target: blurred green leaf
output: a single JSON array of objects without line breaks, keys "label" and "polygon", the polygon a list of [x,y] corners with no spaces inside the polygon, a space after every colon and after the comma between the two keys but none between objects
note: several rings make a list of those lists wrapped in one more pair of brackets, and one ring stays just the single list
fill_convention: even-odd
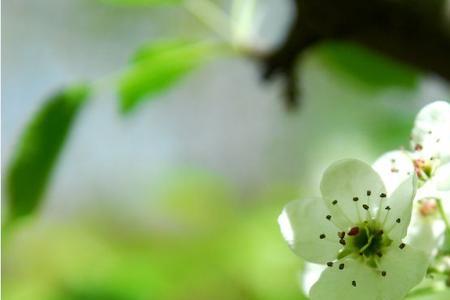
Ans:
[{"label": "blurred green leaf", "polygon": [[88,88],[85,86],[78,86],[63,90],[57,93],[52,97],[48,101],[34,117],[25,129],[16,149],[15,155],[8,171],[6,179],[9,205],[10,221],[22,216],[30,214],[39,206],[42,197],[44,193],[52,170],[62,149],[67,136],[77,114],[88,96]]},{"label": "blurred green leaf", "polygon": [[107,4],[118,5],[146,5],[150,6],[151,5],[173,4],[181,3],[183,1],[181,0],[99,0],[102,2]]},{"label": "blurred green leaf", "polygon": [[126,113],[130,111],[139,103],[170,87],[179,79],[210,58],[218,52],[217,44],[203,42],[194,42],[178,40],[167,41],[146,45],[137,51],[132,60],[132,66],[123,75],[120,81],[119,90],[122,111]]},{"label": "blurred green leaf", "polygon": [[415,86],[418,80],[417,72],[406,66],[398,63],[386,57],[377,54],[357,45],[349,43],[331,42],[320,47],[319,52],[320,58],[330,67],[342,75],[347,76],[356,81],[372,88],[384,88],[392,86],[400,86],[410,88]]}]

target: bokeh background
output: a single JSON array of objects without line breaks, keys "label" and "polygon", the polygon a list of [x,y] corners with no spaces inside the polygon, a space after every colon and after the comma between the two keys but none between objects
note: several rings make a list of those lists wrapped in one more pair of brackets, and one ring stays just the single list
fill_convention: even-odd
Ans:
[{"label": "bokeh background", "polygon": [[[421,73],[351,45],[325,44],[308,52],[298,70],[302,99],[297,111],[288,111],[284,108],[280,82],[261,82],[259,65],[242,55],[224,56],[202,66],[127,116],[122,115],[118,108],[115,86],[101,79],[121,71],[135,49],[145,43],[168,37],[208,37],[212,33],[184,9],[177,6],[148,7],[111,5],[108,1],[78,0],[3,0],[2,5],[2,175],[6,172],[22,130],[48,96],[56,89],[71,83],[86,80],[98,82],[101,87],[79,116],[54,172],[42,206],[35,215],[22,221],[2,241],[2,296],[5,300],[160,299],[305,299],[301,287],[303,262],[289,251],[279,233],[277,218],[284,204],[295,198],[317,194],[321,173],[332,162],[341,158],[358,158],[371,163],[385,151],[408,145],[408,138],[415,115],[425,103],[450,98],[449,84],[437,77]],[[269,28],[274,29],[251,41],[259,46],[272,47],[281,39],[289,16],[289,5],[280,0],[281,9],[271,10]],[[227,0],[220,3],[227,10]]]}]

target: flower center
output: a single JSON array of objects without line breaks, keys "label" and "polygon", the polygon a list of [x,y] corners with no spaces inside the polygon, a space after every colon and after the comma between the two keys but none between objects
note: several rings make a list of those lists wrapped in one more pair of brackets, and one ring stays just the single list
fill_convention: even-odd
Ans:
[{"label": "flower center", "polygon": [[429,198],[425,199],[423,199],[418,201],[419,205],[419,211],[421,216],[425,217],[435,215],[438,209],[437,206],[435,199]]},{"label": "flower center", "polygon": [[345,248],[341,250],[340,256],[353,255],[362,258],[371,266],[376,267],[376,261],[383,256],[385,249],[391,245],[392,241],[383,230],[381,224],[375,220],[365,221],[354,226],[347,233],[346,244]]},{"label": "flower center", "polygon": [[416,159],[414,160],[413,161],[414,169],[416,173],[419,180],[423,183],[431,178],[434,170],[432,162],[429,160],[420,159]]}]

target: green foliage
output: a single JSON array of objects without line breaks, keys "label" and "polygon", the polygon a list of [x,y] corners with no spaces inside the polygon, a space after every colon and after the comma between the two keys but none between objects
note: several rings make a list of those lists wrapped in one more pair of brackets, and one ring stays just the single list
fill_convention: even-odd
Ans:
[{"label": "green foliage", "polygon": [[149,5],[147,6],[154,5],[173,4],[177,4],[182,2],[182,0],[99,0],[102,2],[107,4],[116,5],[124,5],[124,6],[128,5],[132,6],[133,5]]},{"label": "green foliage", "polygon": [[121,108],[124,113],[131,111],[136,105],[173,85],[176,81],[213,56],[218,50],[215,44],[203,42],[196,42],[177,40],[154,43],[147,45],[138,50],[131,61],[132,65],[123,75],[120,81],[119,90],[121,104]]},{"label": "green foliage", "polygon": [[349,77],[359,83],[375,89],[397,86],[411,88],[415,86],[418,78],[417,73],[408,67],[356,45],[347,43],[336,43],[328,43],[319,49],[319,55],[324,62],[333,69],[343,75]]},{"label": "green foliage", "polygon": [[32,213],[39,205],[46,188],[50,175],[76,116],[88,96],[88,88],[85,86],[77,86],[60,91],[48,100],[25,129],[15,152],[15,155],[8,171],[6,180],[9,205],[10,221],[22,216]]}]

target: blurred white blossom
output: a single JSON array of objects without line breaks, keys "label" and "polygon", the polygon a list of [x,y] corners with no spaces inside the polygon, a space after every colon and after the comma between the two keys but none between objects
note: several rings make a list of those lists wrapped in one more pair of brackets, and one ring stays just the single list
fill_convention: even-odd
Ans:
[{"label": "blurred white blossom", "polygon": [[232,31],[233,41],[236,47],[242,50],[259,53],[266,53],[271,51],[279,45],[285,36],[295,16],[295,11],[294,2],[289,0],[233,0],[232,19]]},{"label": "blurred white blossom", "polygon": [[425,106],[417,115],[411,137],[411,150],[401,150],[389,152],[380,157],[373,165],[374,169],[379,173],[387,188],[388,194],[395,190],[403,180],[414,173],[419,177],[419,187],[415,199],[412,218],[412,223],[406,240],[416,247],[423,249],[434,255],[442,239],[445,228],[444,222],[439,214],[437,201],[441,201],[443,207],[446,214],[450,213],[450,104],[441,100]]}]

